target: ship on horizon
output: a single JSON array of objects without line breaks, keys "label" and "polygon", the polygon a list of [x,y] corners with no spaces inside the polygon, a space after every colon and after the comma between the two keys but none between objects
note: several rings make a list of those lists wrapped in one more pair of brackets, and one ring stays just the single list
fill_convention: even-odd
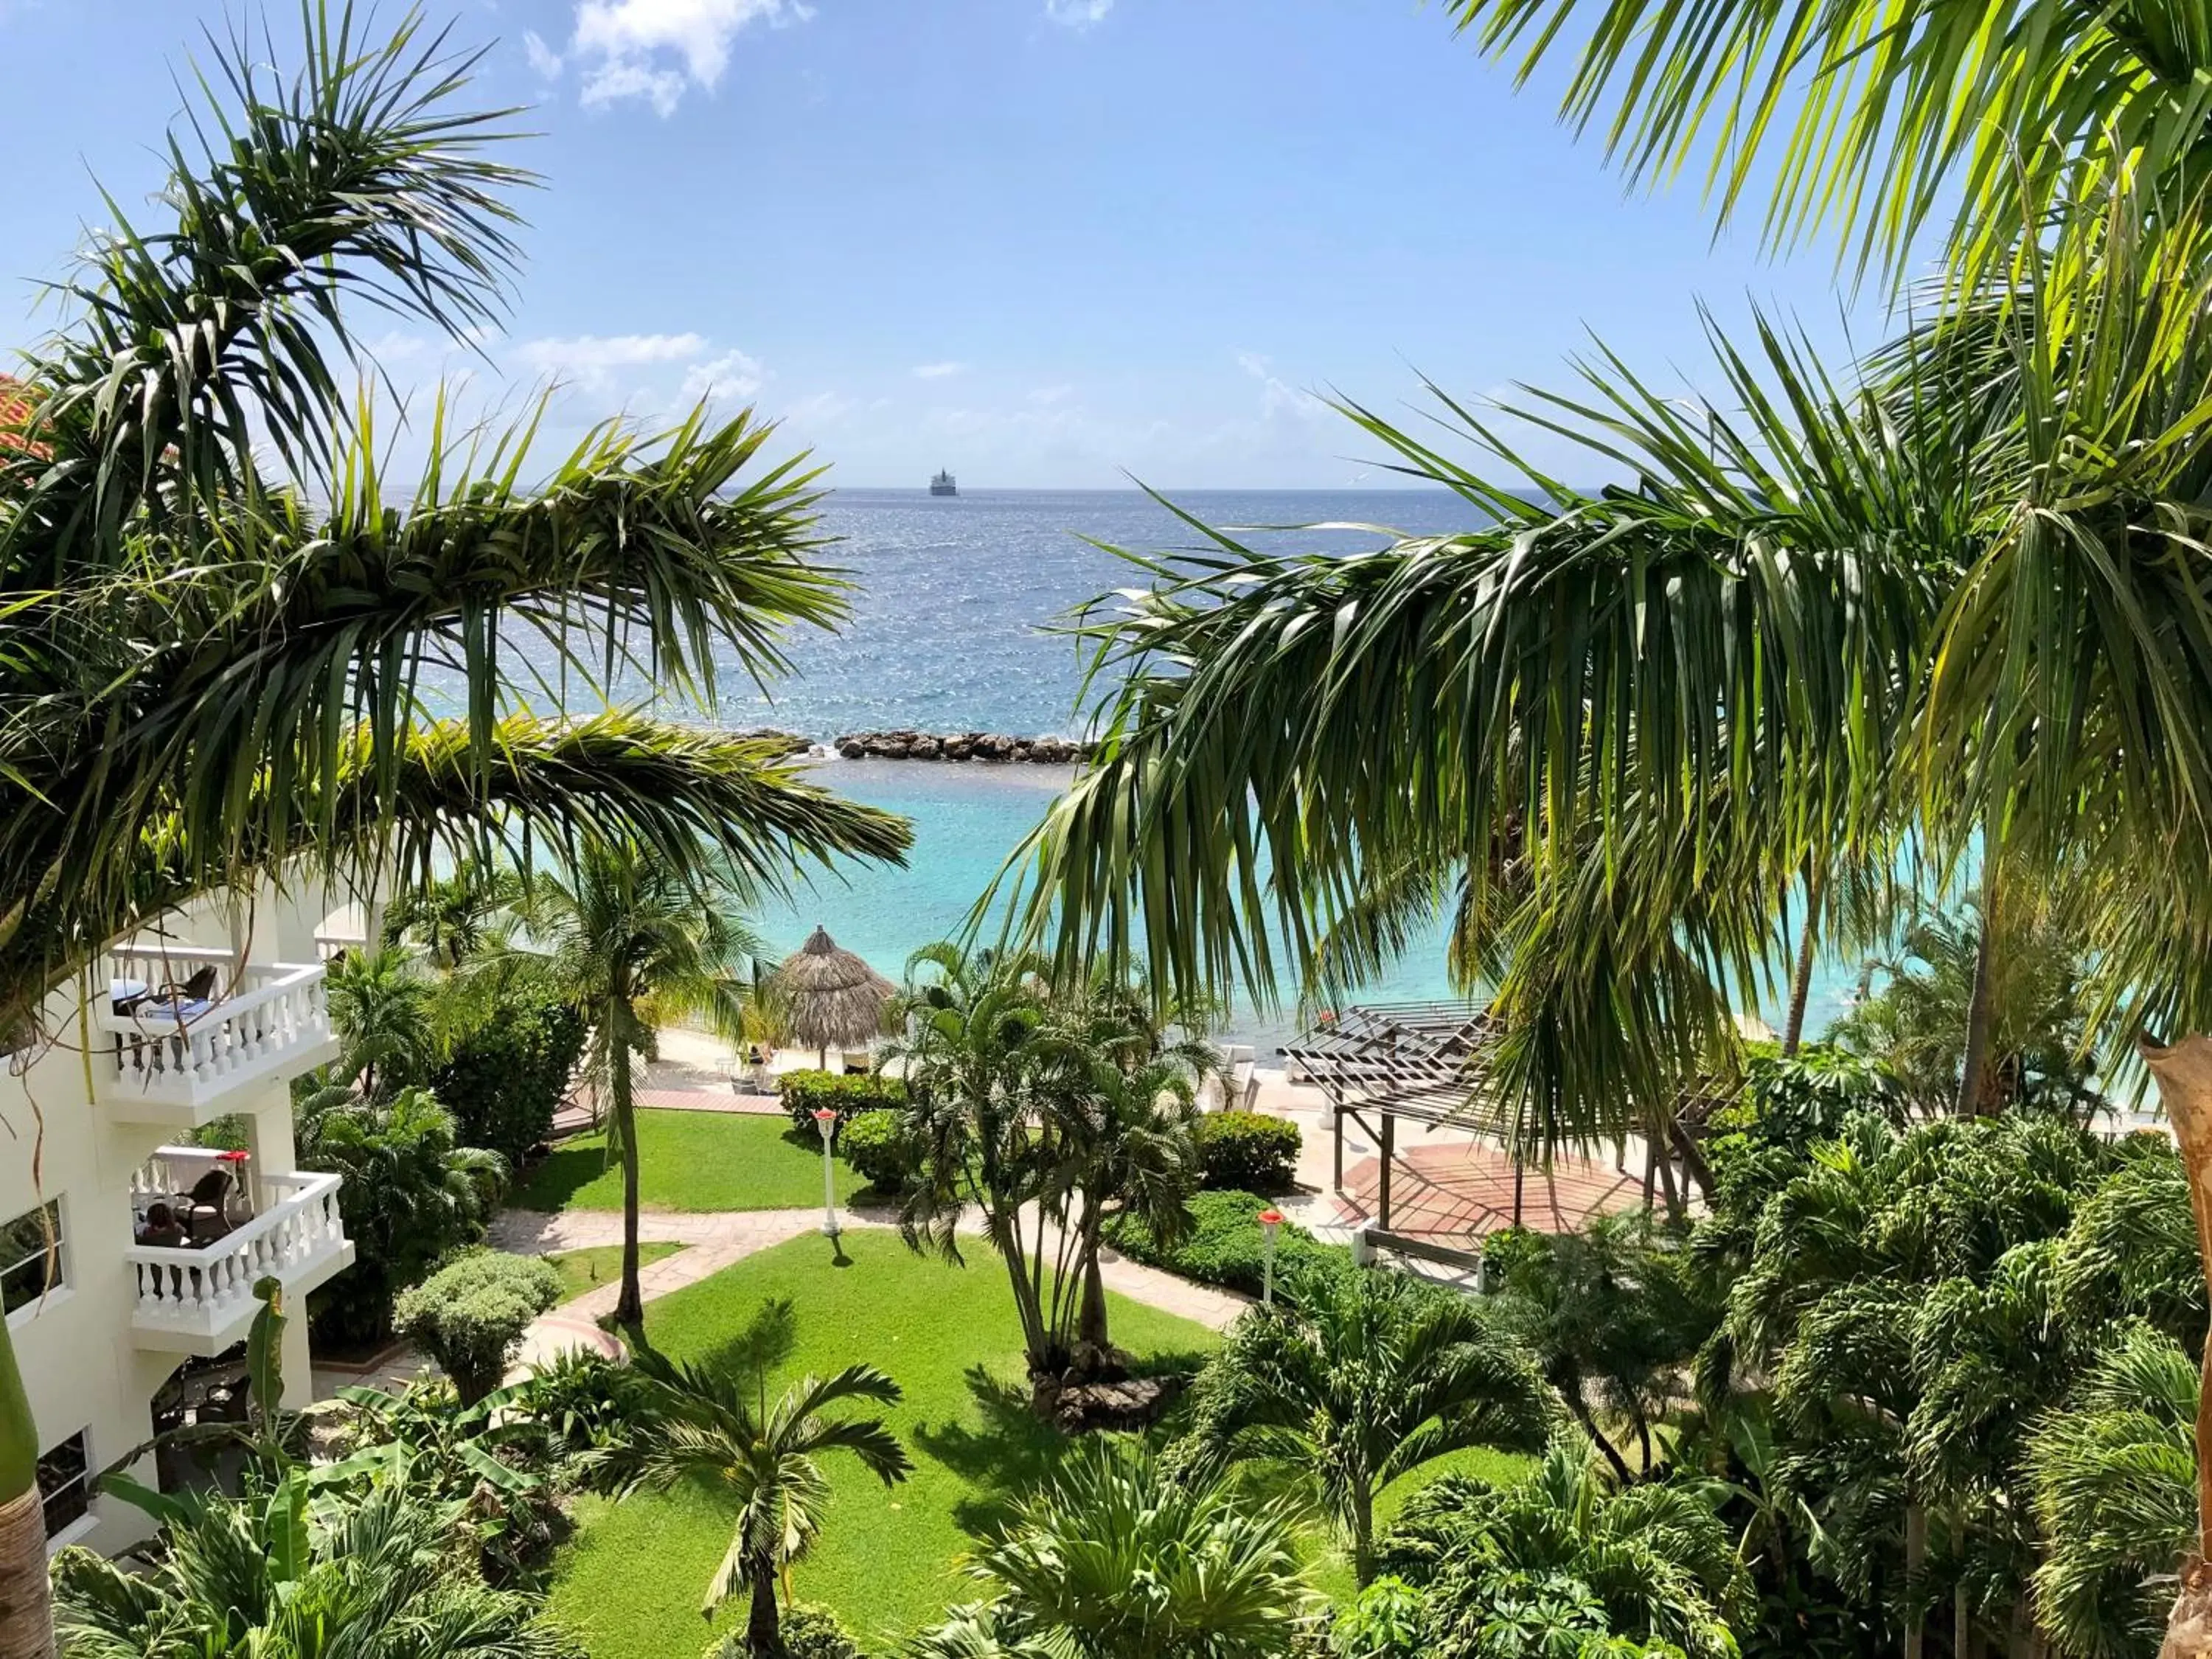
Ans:
[{"label": "ship on horizon", "polygon": [[929,489],[932,496],[957,496],[958,493],[956,481],[953,475],[948,471],[940,471],[931,478]]}]

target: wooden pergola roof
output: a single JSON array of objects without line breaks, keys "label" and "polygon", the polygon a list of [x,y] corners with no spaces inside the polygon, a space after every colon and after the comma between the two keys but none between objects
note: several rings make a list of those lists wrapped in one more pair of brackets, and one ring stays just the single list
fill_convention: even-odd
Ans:
[{"label": "wooden pergola roof", "polygon": [[1475,1005],[1461,1000],[1360,1005],[1284,1047],[1282,1053],[1327,1095],[1334,1109],[1370,1107],[1432,1125],[1448,1125],[1494,1135],[1501,1128],[1483,1097],[1492,1054],[1501,1033],[1499,1023]]}]

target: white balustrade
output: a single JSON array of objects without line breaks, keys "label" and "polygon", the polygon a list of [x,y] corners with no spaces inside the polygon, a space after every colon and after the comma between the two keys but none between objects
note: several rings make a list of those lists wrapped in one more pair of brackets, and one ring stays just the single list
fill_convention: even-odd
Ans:
[{"label": "white balustrade", "polygon": [[[210,1170],[231,1163],[222,1148],[167,1146],[157,1148],[143,1165],[131,1173],[130,1188],[134,1211],[143,1212],[151,1201],[168,1201],[191,1190]],[[234,1182],[241,1178],[234,1171]]]},{"label": "white balustrade", "polygon": [[[287,1051],[324,1043],[330,1034],[321,964],[263,964],[240,970],[212,951],[184,952],[172,946],[163,953],[161,971],[174,972],[182,964],[214,965],[221,975],[214,998],[197,1012],[181,1012],[175,1001],[148,1000],[120,1014],[103,998],[95,1023],[111,1038],[113,1073],[120,1088],[159,1097],[193,1099],[246,1073],[264,1074]],[[174,983],[131,969],[152,966],[139,951],[113,951],[116,976],[150,984]]]},{"label": "white balustrade", "polygon": [[286,1283],[308,1266],[338,1256],[347,1246],[337,1201],[341,1177],[330,1174],[264,1173],[261,1185],[270,1200],[262,1213],[198,1249],[131,1245],[125,1253],[136,1280],[135,1321],[143,1327],[171,1328],[215,1338],[254,1310],[253,1285],[267,1276]]}]

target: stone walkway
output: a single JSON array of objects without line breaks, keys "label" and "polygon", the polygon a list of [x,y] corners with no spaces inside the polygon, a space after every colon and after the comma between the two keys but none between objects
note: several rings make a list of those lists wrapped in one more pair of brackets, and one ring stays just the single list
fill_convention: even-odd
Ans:
[{"label": "stone walkway", "polygon": [[[640,1217],[641,1241],[676,1243],[684,1248],[640,1269],[641,1291],[647,1302],[701,1281],[750,1255],[819,1231],[823,1212],[811,1208],[757,1212],[647,1212]],[[1109,1252],[1101,1264],[1108,1287],[1131,1298],[1217,1330],[1226,1328],[1249,1303],[1236,1292],[1198,1285]],[[621,1243],[623,1221],[619,1212],[574,1211],[550,1214],[509,1210],[501,1212],[493,1224],[489,1241],[495,1248],[520,1254],[538,1255]],[[604,1351],[615,1340],[596,1322],[613,1312],[620,1285],[609,1283],[556,1309],[533,1323],[525,1336],[517,1365],[525,1369],[568,1348],[590,1345]],[[841,1210],[839,1225],[847,1230],[888,1230],[892,1224],[883,1213]]]}]

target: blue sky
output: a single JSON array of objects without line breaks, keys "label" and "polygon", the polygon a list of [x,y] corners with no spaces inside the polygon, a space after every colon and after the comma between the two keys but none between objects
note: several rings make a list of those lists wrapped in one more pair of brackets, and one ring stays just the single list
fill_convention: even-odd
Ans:
[{"label": "blue sky", "polygon": [[[1699,296],[1733,319],[1756,296],[1842,349],[1842,301],[1827,248],[1777,264],[1741,234],[1716,245],[1694,189],[1638,198],[1554,120],[1554,104],[1454,40],[1438,9],[1406,0],[438,0],[465,40],[495,43],[481,76],[485,99],[535,104],[518,158],[546,178],[526,202],[528,259],[506,334],[483,343],[488,362],[443,354],[417,331],[364,326],[403,386],[461,372],[477,398],[513,398],[551,380],[562,430],[617,410],[658,420],[697,393],[758,403],[854,486],[915,486],[942,464],[972,487],[1115,487],[1128,474],[1170,489],[1373,485],[1373,446],[1311,397],[1330,388],[1391,410],[1417,394],[1420,374],[1474,398],[1522,379],[1557,383],[1592,331],[1661,380],[1700,384]],[[0,222],[9,226],[0,347],[27,344],[52,320],[32,302],[99,210],[94,176],[134,212],[159,178],[158,142],[198,25],[224,8],[157,0],[0,0],[0,57],[11,69],[0,112]],[[273,0],[280,44],[292,8]]]}]

